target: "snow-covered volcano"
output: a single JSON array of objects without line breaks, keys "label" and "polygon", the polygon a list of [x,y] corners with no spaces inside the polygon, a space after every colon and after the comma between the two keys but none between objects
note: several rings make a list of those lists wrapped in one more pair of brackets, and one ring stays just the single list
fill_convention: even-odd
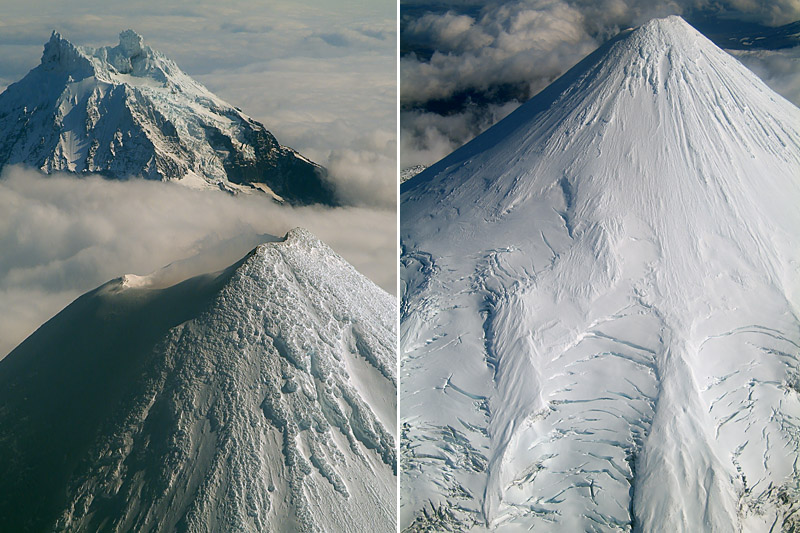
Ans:
[{"label": "snow-covered volcano", "polygon": [[758,78],[676,16],[650,22],[609,42],[503,121],[402,186],[401,429],[401,527],[409,530],[596,531],[685,532],[796,531],[800,526],[800,372],[800,110],[766,87]]},{"label": "snow-covered volcano", "polygon": [[179,69],[175,63],[143,43],[142,37],[130,29],[120,33],[119,46],[94,49],[74,45],[55,32],[44,48],[41,64],[0,94],[0,168],[8,164],[23,163],[50,172],[98,173],[114,178],[142,177],[161,180],[177,180],[194,187],[218,187],[228,190],[258,188],[278,199],[297,204],[336,204],[333,187],[326,179],[326,170],[290,148],[282,146],[265,127],[210,92]]},{"label": "snow-covered volcano", "polygon": [[194,278],[168,288],[153,287],[151,279],[125,275],[77,299],[0,362],[0,531],[394,531],[396,514],[395,401],[395,301],[305,230],[295,229],[278,242],[264,244],[224,272]]}]

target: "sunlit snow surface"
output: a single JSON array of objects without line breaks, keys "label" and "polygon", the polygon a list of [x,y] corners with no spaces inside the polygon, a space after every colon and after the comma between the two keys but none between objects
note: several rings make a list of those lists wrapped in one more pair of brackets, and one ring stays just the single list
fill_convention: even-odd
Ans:
[{"label": "sunlit snow surface", "polygon": [[301,204],[320,203],[335,204],[332,187],[324,178],[325,170],[288,147],[282,146],[264,126],[213,94],[185,73],[172,61],[143,43],[142,37],[130,30],[120,33],[120,44],[114,47],[91,48],[75,46],[55,32],[45,45],[41,63],[0,95],[0,165],[23,163],[48,172],[98,173],[115,178],[142,177],[163,180],[180,180],[190,186],[254,191],[246,185],[252,182],[268,184],[265,191],[278,200]]},{"label": "sunlit snow surface", "polygon": [[800,345],[800,111],[678,17],[649,22],[605,45],[528,103],[475,140],[402,185],[401,420],[401,530],[718,532],[788,530],[800,527],[800,414],[798,360]]},{"label": "sunlit snow surface", "polygon": [[127,276],[110,282],[76,300],[0,361],[0,531],[322,531],[381,532],[394,530],[396,513],[395,438],[396,430],[395,301],[305,230],[295,229],[281,242],[264,244],[223,273],[198,277],[168,288],[157,288],[147,277]]}]

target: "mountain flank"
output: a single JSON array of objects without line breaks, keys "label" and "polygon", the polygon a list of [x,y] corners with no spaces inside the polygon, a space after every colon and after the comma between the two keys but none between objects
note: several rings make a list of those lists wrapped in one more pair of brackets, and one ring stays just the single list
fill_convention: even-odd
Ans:
[{"label": "mountain flank", "polygon": [[401,466],[401,529],[412,531],[564,531],[725,532],[796,531],[800,526],[800,318],[800,111],[677,16],[621,33],[491,129],[401,185],[402,302],[401,307]]},{"label": "mountain flank", "polygon": [[0,94],[0,168],[13,164],[25,164],[46,172],[96,173],[114,179],[142,178],[160,180],[175,180],[187,186],[249,192],[262,191],[277,201],[302,205],[316,203],[336,206],[338,201],[325,169],[278,142],[264,126],[213,94],[182,71],[175,63],[144,43],[142,37],[130,29],[122,32],[118,46],[95,49],[73,45],[55,31],[45,46],[40,65]]},{"label": "mountain flank", "polygon": [[0,528],[4,531],[367,531],[390,531],[395,527],[396,477],[395,436],[395,301],[309,233],[297,228],[280,241],[262,245],[223,272],[196,277],[170,287],[156,287],[148,277],[124,276],[83,295],[38,330],[0,362]]}]

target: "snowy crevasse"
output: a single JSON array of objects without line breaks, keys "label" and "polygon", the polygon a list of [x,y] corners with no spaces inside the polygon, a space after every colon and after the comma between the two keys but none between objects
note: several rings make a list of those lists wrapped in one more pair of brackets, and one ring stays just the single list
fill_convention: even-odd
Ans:
[{"label": "snowy crevasse", "polygon": [[281,242],[261,245],[238,264],[219,274],[197,277],[167,289],[148,286],[148,280],[128,275],[85,295],[48,322],[0,363],[0,451],[0,529],[11,531],[392,531],[395,523],[395,398],[396,392],[394,299],[355,271],[333,251],[304,230],[295,229]]},{"label": "snowy crevasse", "polygon": [[409,530],[590,531],[789,531],[798,526],[800,503],[800,402],[798,395],[800,340],[800,210],[800,112],[678,17],[652,21],[611,41],[489,131],[405,183],[401,190],[402,297],[401,308],[401,527]]}]

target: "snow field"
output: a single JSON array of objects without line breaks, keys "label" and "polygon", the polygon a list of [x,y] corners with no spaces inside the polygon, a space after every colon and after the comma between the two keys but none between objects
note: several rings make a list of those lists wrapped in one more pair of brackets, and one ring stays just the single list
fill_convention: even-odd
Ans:
[{"label": "snow field", "polygon": [[[147,279],[128,276],[111,282],[77,300],[16,349],[0,364],[0,417],[11,430],[0,441],[3,456],[12,458],[0,483],[0,529],[53,529],[57,531],[390,531],[395,527],[396,477],[394,417],[396,386],[394,300],[305,230],[295,228],[282,241],[263,245],[222,273],[197,277],[168,288],[153,288]],[[52,413],[52,396],[73,398],[60,413]],[[32,485],[20,491],[22,469]],[[118,331],[127,331],[139,341],[129,343]],[[54,415],[80,423],[51,423]],[[27,402],[29,397],[41,398],[41,410]],[[25,499],[31,492],[42,496],[36,502]]]},{"label": "snow field", "polygon": [[800,170],[800,112],[676,16],[650,22],[603,46],[543,92],[482,135],[402,186],[401,465],[401,530],[538,531],[760,531],[795,528],[800,494],[798,463],[800,408],[797,386],[800,328],[798,295]]}]

